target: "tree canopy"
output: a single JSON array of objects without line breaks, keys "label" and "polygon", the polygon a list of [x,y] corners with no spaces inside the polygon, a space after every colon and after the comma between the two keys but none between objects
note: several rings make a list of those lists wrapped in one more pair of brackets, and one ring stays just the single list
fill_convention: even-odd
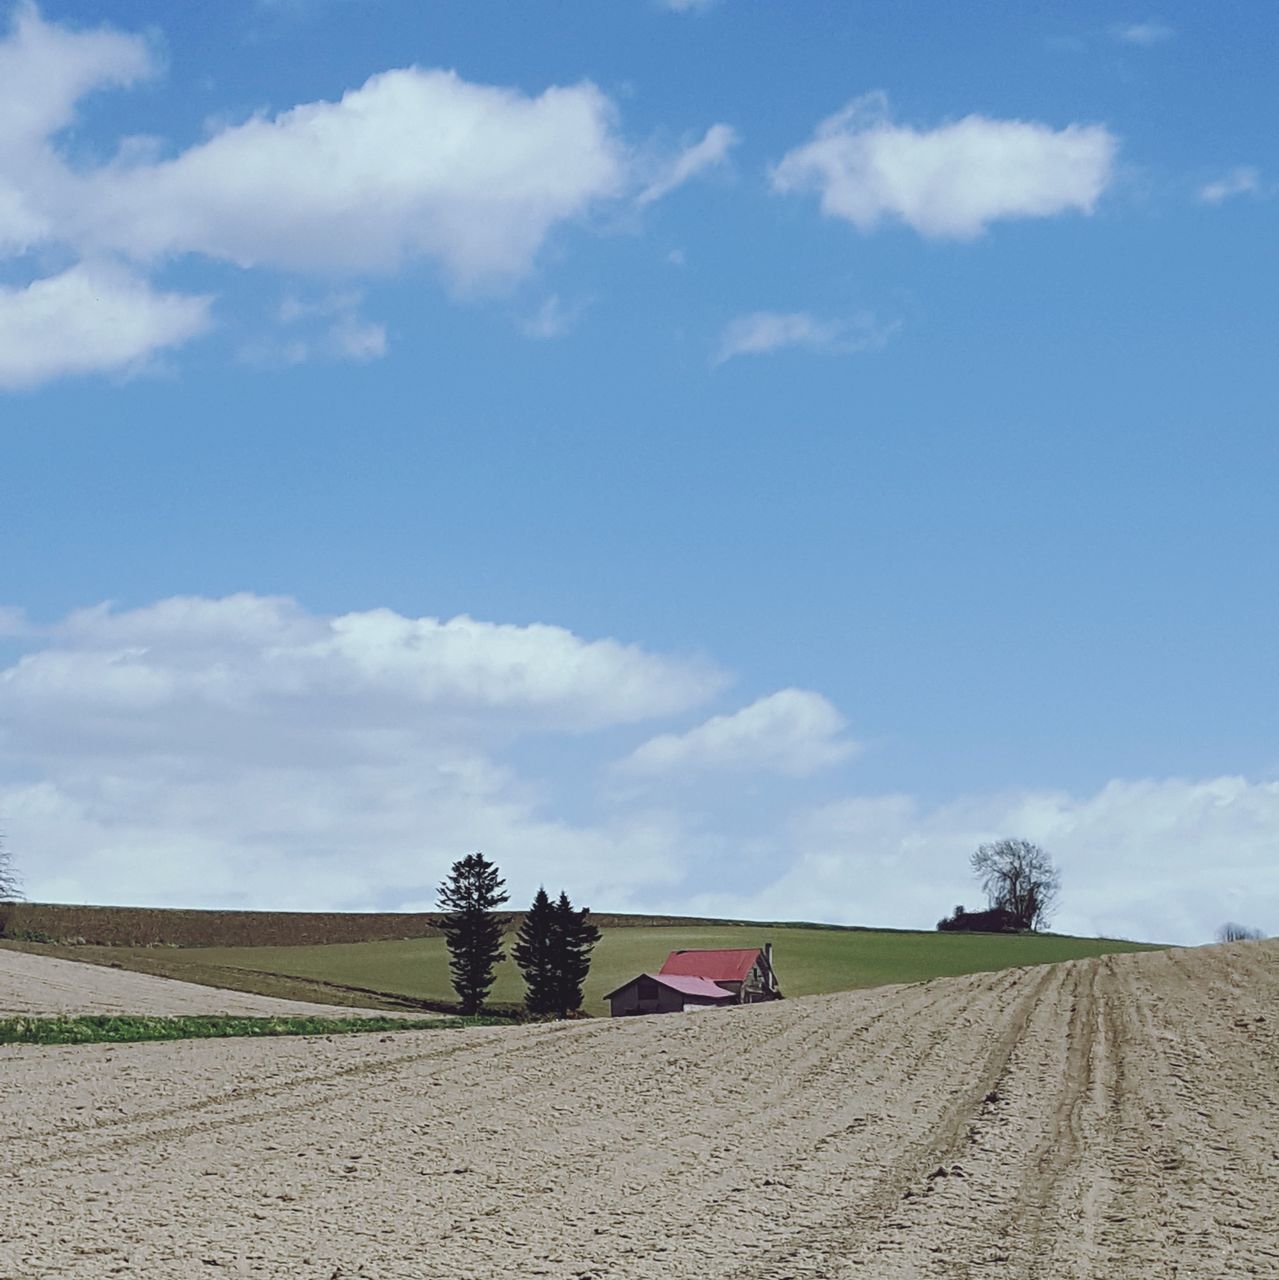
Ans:
[{"label": "tree canopy", "polygon": [[508,900],[497,867],[478,851],[454,863],[449,876],[438,888],[438,904],[445,914],[440,926],[445,936],[449,952],[452,984],[458,996],[462,1014],[478,1014],[493,984],[495,966],[502,960],[501,941],[507,919],[493,910]]},{"label": "tree canopy", "polygon": [[565,891],[553,904],[544,888],[539,888],[523,922],[512,954],[524,975],[526,986],[526,1007],[530,1013],[563,1017],[581,1007],[583,985],[589,972],[591,951],[601,935],[598,928],[588,921],[588,908],[574,909]]},{"label": "tree canopy", "polygon": [[990,909],[1006,912],[1013,927],[1022,930],[1036,930],[1047,926],[1060,891],[1060,873],[1050,857],[1041,847],[1023,839],[1007,838],[991,843],[983,844],[972,854],[970,862],[987,896]]}]

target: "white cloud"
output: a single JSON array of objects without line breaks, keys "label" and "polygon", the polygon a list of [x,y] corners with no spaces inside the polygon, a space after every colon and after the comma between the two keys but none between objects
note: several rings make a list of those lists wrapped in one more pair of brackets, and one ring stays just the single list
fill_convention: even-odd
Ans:
[{"label": "white cloud", "polygon": [[[725,678],[706,665],[558,628],[405,617],[385,609],[322,617],[288,600],[245,594],[219,599],[180,597],[129,610],[100,605],[37,628],[9,608],[0,617],[27,655],[0,672],[0,816],[28,891],[36,899],[290,908],[425,908],[450,861],[477,847],[497,858],[519,902],[544,881],[596,907],[929,928],[956,904],[980,901],[966,859],[981,841],[1012,834],[1042,843],[1063,868],[1058,930],[1201,943],[1227,918],[1279,933],[1279,779],[1117,780],[1084,795],[1053,791],[981,792],[927,804],[907,794],[813,796],[818,772],[854,751],[839,713],[818,693],[788,688],[682,734],[660,734],[626,756],[626,725],[658,727],[719,693]],[[641,785],[617,788],[618,768]],[[683,775],[702,785],[672,786]]]},{"label": "white cloud", "polygon": [[762,772],[803,777],[845,760],[858,749],[856,744],[842,736],[847,723],[829,701],[815,692],[787,688],[767,696],[731,714],[717,715],[684,734],[662,734],[643,743],[620,766],[624,772],[640,775],[685,775],[703,772]]},{"label": "white cloud", "polygon": [[1064,893],[1052,927],[1060,932],[1195,944],[1210,941],[1217,924],[1238,917],[1271,933],[1279,933],[1279,876],[1274,834],[1279,828],[1279,781],[1227,777],[1203,780],[1112,781],[1090,796],[1044,791],[970,795],[928,808],[906,794],[849,798],[797,816],[778,846],[801,851],[785,862],[786,870],[745,899],[705,893],[687,902],[689,912],[731,911],[759,918],[810,919],[928,928],[957,904],[984,905],[966,860],[979,843],[1014,834],[1045,846],[1061,868]]},{"label": "white cloud", "polygon": [[738,356],[767,354],[789,347],[802,347],[822,352],[845,353],[878,349],[885,345],[899,326],[878,324],[872,315],[862,314],[850,320],[821,320],[805,312],[786,313],[767,311],[758,311],[734,318],[727,324],[721,336],[712,362],[717,365]]},{"label": "white cloud", "polygon": [[[499,625],[470,619],[407,618],[385,609],[326,618],[310,615],[288,600],[239,595],[217,600],[179,597],[123,613],[105,605],[73,614],[54,632],[54,642],[0,673],[0,717],[33,751],[38,743],[57,739],[81,713],[139,718],[146,740],[167,751],[172,743],[156,734],[183,735],[188,716],[201,716],[211,723],[255,708],[269,734],[271,717],[287,702],[327,708],[350,729],[409,728],[426,712],[473,725],[535,723],[544,728],[580,730],[637,722],[693,707],[722,687],[723,677],[704,664],[662,658],[612,640],[583,641],[560,627]],[[157,711],[182,713],[171,720],[155,718]]]},{"label": "white cloud", "polygon": [[782,193],[817,190],[824,214],[851,222],[864,233],[873,230],[886,218],[897,218],[924,236],[971,239],[996,220],[1050,216],[1073,210],[1090,214],[1110,181],[1118,142],[1104,126],[1071,124],[1060,130],[1035,122],[990,119],[976,114],[925,132],[892,122],[884,94],[869,94],[820,124],[812,140],[788,153],[772,172],[773,189]]},{"label": "white cloud", "polygon": [[661,7],[673,12],[680,13],[697,12],[707,10],[716,4],[719,0],[658,0]]},{"label": "white cloud", "polygon": [[114,166],[93,175],[76,233],[89,242],[144,259],[193,252],[247,267],[263,266],[321,273],[388,271],[413,258],[433,259],[458,285],[469,286],[514,278],[525,273],[554,225],[586,213],[593,201],[618,194],[625,181],[624,153],[613,131],[613,107],[592,84],[550,88],[533,98],[512,89],[469,83],[452,72],[407,68],[378,74],[336,102],[313,102],[226,128],[166,163]]},{"label": "white cloud", "polygon": [[144,281],[114,266],[81,264],[53,277],[37,280],[23,288],[0,288],[0,389],[30,388],[64,375],[125,371],[138,367],[157,351],[176,347],[209,329],[211,298],[156,291]]},{"label": "white cloud", "polygon": [[[168,157],[163,139],[121,140],[113,160],[67,159],[62,136],[85,96],[95,90],[127,87],[158,71],[146,39],[109,30],[76,30],[43,20],[33,4],[22,3],[0,43],[0,261],[40,249],[52,259],[81,264],[53,282],[36,282],[24,304],[10,288],[5,306],[35,308],[121,260],[148,274],[168,259],[195,255],[248,268],[351,277],[392,271],[417,261],[434,264],[454,288],[465,291],[503,287],[529,272],[554,229],[632,195],[642,182],[635,155],[619,136],[613,102],[593,84],[552,85],[539,93],[467,81],[452,71],[411,67],[382,71],[334,101],[313,101],[216,128],[206,140]],[[171,345],[194,332],[205,300],[160,293],[117,271],[112,292],[117,307],[134,304],[118,344],[128,355],[94,340],[84,352],[52,328],[45,335],[52,346],[28,374],[11,358],[3,385],[30,385],[43,379],[128,364],[151,347]],[[291,364],[320,355],[363,362],[383,355],[387,344],[385,327],[348,312],[334,319],[324,334],[296,334],[249,344],[250,357]],[[732,132],[716,125],[659,180],[667,189],[721,158]]]},{"label": "white cloud", "polygon": [[14,8],[10,35],[0,41],[0,254],[19,254],[59,236],[56,213],[50,206],[67,198],[68,173],[48,147],[48,139],[73,122],[77,102],[94,89],[128,86],[152,73],[154,67],[145,41],[106,30],[74,31],[42,22],[33,3],[21,3]]},{"label": "white cloud", "polygon": [[1142,47],[1149,47],[1171,40],[1175,33],[1172,28],[1161,22],[1152,20],[1143,22],[1126,24],[1118,24],[1110,28],[1113,37],[1121,42]]},{"label": "white cloud", "polygon": [[1198,193],[1201,201],[1213,204],[1217,204],[1236,196],[1258,192],[1260,185],[1260,177],[1257,168],[1249,166],[1241,166],[1233,169],[1222,178],[1203,186]]},{"label": "white cloud", "polygon": [[729,152],[739,141],[738,134],[729,126],[721,123],[711,126],[700,141],[688,147],[664,166],[663,171],[648,184],[636,199],[638,204],[645,205],[659,200],[693,177],[707,169],[725,163]]},{"label": "white cloud", "polygon": [[612,640],[587,641],[559,627],[403,617],[385,609],[325,618],[286,600],[244,594],[220,599],[181,597],[126,611],[103,605],[76,612],[51,628],[22,659],[0,673],[0,810],[31,895],[52,899],[313,906],[427,903],[448,862],[473,848],[487,848],[511,871],[513,888],[530,895],[541,877],[591,900],[616,903],[677,880],[682,826],[671,816],[635,809],[578,826],[548,814],[544,783],[519,775],[497,758],[514,741],[560,733],[570,744],[585,732],[644,721],[694,706],[721,690],[724,677],[704,663],[658,655]]}]

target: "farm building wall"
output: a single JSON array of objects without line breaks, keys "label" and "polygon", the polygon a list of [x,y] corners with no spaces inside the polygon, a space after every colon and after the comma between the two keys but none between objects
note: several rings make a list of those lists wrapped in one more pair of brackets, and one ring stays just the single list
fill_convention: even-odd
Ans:
[{"label": "farm building wall", "polygon": [[681,993],[663,985],[644,975],[627,984],[610,997],[611,1015],[615,1017],[655,1013],[678,1012],[683,1010],[686,997]]}]

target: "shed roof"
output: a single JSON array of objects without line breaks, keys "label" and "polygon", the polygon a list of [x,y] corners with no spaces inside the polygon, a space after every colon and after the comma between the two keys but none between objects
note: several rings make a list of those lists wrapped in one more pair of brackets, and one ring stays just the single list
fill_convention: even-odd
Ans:
[{"label": "shed roof", "polygon": [[715,982],[732,981],[743,982],[760,956],[761,947],[743,949],[705,950],[677,950],[670,953],[661,970],[662,976],[677,975],[704,978]]},{"label": "shed roof", "polygon": [[734,995],[713,981],[701,977],[660,973],[654,974],[650,973],[638,976],[605,995],[605,999],[611,998],[640,980],[640,977],[648,977],[668,988],[684,994],[709,999],[730,1001],[734,999]]}]

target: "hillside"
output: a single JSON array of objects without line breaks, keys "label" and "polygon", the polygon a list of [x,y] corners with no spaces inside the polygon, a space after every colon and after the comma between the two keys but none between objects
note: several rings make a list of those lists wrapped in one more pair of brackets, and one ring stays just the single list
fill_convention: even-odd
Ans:
[{"label": "hillside", "polygon": [[1279,942],[1101,958],[694,1015],[319,1040],[0,1049],[0,1110],[9,1143],[8,1182],[0,1207],[0,1274],[183,1279],[199,1274],[404,1278],[539,1275],[558,1280],[749,1280],[953,1277],[1163,1277],[1215,1280],[1274,1274],[1279,1251]]},{"label": "hillside", "polygon": [[[320,945],[233,945],[242,937],[324,937],[325,916],[294,917],[291,913],[148,912],[137,909],[68,908],[90,931],[86,938],[150,936],[161,928],[168,946],[27,945],[40,953],[286,999],[392,1008],[419,1007],[449,1009],[453,1003],[444,941],[428,916],[336,917],[332,933],[340,940],[355,932],[393,931],[385,940],[327,942]],[[672,948],[751,946],[772,940],[783,990],[787,996],[818,994],[1144,949],[1147,944],[1045,935],[975,935],[837,928],[796,924],[755,924],[600,914],[603,937],[597,948],[586,992],[586,1012],[599,1015],[608,1011],[602,995],[639,973],[657,969]],[[523,997],[519,971],[508,961],[500,964],[491,1003],[514,1010]],[[221,924],[229,936],[222,946],[173,946],[173,937],[217,938]],[[404,936],[409,924],[430,929],[428,936]],[[46,925],[59,917],[44,907]]]}]

